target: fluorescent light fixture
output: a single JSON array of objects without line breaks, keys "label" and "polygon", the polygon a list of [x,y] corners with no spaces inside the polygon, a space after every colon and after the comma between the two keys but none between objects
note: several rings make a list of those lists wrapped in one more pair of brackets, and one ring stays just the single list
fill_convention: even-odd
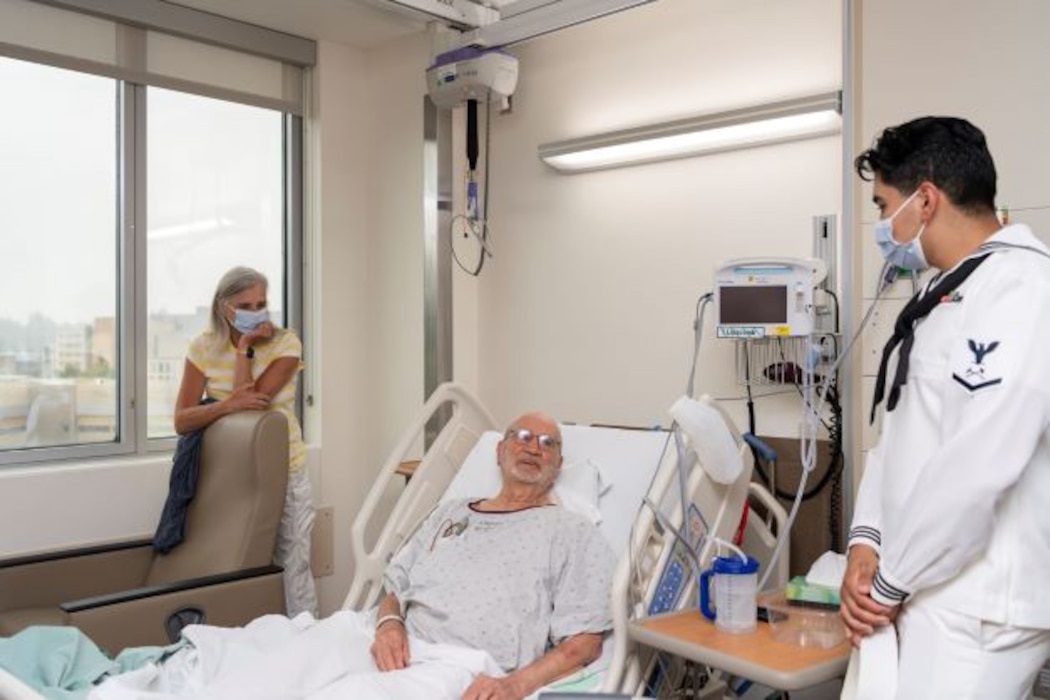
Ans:
[{"label": "fluorescent light fixture", "polygon": [[841,93],[833,92],[820,95],[630,129],[540,145],[538,151],[541,160],[559,171],[576,172],[693,156],[836,134],[841,131]]}]

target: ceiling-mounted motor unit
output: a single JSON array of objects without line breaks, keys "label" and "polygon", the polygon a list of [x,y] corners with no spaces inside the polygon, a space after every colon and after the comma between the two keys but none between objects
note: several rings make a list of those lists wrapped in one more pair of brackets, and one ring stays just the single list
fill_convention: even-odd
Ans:
[{"label": "ceiling-mounted motor unit", "polygon": [[489,49],[466,47],[441,54],[436,57],[433,65],[426,70],[428,93],[435,105],[442,108],[454,108],[472,99],[479,102],[492,101],[504,102],[514,91],[518,77],[518,59],[497,48]]}]

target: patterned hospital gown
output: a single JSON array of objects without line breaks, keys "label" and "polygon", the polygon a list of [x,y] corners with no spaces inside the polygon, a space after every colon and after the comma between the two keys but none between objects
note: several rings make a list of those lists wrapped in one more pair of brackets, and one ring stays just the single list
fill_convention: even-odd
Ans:
[{"label": "patterned hospital gown", "polygon": [[604,632],[612,627],[609,599],[615,557],[597,528],[583,517],[558,506],[542,506],[514,512],[486,513],[472,509],[467,499],[440,504],[392,560],[384,575],[385,590],[396,595],[406,613],[407,632],[430,642],[455,644],[488,651],[506,672],[527,665],[544,654],[548,648],[575,634]]}]

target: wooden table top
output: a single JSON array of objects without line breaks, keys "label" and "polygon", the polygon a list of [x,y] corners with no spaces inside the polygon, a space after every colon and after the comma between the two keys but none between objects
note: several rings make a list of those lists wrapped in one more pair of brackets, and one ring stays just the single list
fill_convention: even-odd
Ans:
[{"label": "wooden table top", "polygon": [[630,624],[630,635],[639,642],[782,690],[798,690],[845,674],[851,647],[847,641],[830,649],[803,646],[775,641],[769,624],[759,621],[756,633],[730,634],[722,631],[695,610],[691,610],[642,619]]}]

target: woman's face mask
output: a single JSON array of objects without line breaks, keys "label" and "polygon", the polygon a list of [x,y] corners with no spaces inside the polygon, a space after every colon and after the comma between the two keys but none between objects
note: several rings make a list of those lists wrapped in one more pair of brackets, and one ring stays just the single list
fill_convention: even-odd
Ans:
[{"label": "woman's face mask", "polygon": [[236,330],[243,334],[250,333],[263,323],[269,321],[269,314],[267,309],[261,309],[257,311],[253,311],[244,309],[234,309],[234,318],[231,324]]},{"label": "woman's face mask", "polygon": [[885,260],[894,266],[908,270],[921,271],[928,269],[929,264],[925,257],[920,241],[926,225],[922,224],[916,236],[906,243],[899,243],[894,239],[892,223],[893,219],[920,193],[917,189],[913,194],[906,199],[890,217],[877,221],[874,226],[876,242]]}]

